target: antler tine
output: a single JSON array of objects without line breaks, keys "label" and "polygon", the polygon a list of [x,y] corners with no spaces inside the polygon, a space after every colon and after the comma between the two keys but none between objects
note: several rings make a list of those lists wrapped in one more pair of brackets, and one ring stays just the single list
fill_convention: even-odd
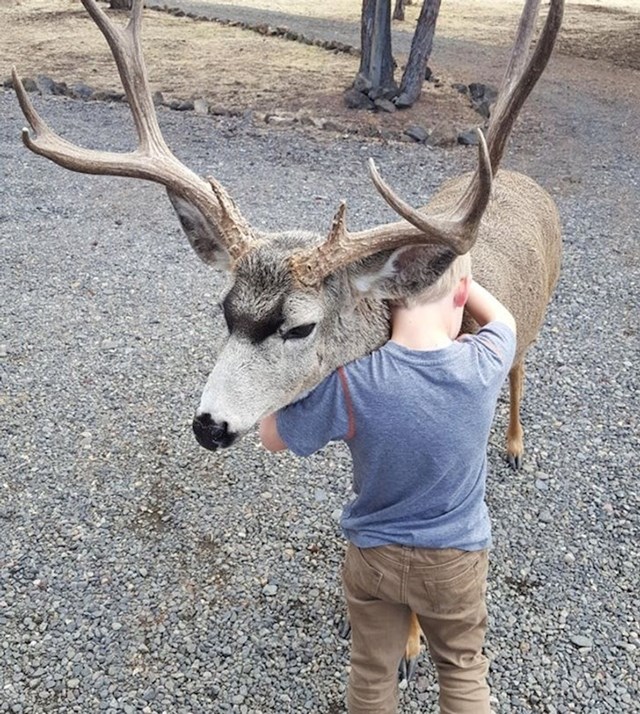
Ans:
[{"label": "antler tine", "polygon": [[160,131],[149,87],[146,66],[142,52],[141,41],[141,29],[143,0],[133,0],[129,21],[124,28],[115,24],[97,4],[96,0],[80,0],[105,38],[112,52],[132,114],[140,142],[140,148],[144,151],[156,150],[164,154],[171,154]]},{"label": "antler tine", "polygon": [[500,89],[498,98],[491,117],[488,133],[488,142],[492,171],[496,173],[512,128],[522,106],[547,65],[561,25],[564,7],[564,0],[551,0],[546,20],[530,59],[527,64],[531,40],[535,29],[540,0],[527,0],[521,17],[512,53]]},{"label": "antler tine", "polygon": [[404,220],[353,233],[346,229],[346,204],[342,202],[334,217],[328,237],[324,243],[294,254],[291,258],[291,270],[299,284],[305,287],[317,287],[326,276],[350,264],[379,252],[414,245],[444,245],[460,256],[469,251],[475,241],[478,225],[491,196],[492,175],[487,145],[482,133],[478,128],[479,142],[479,165],[462,197],[450,213],[434,216],[428,216],[411,206],[396,194],[381,177],[372,159],[369,160],[370,175],[378,191],[387,202]]},{"label": "antler tine", "polygon": [[84,6],[107,40],[116,63],[135,124],[139,146],[134,152],[122,153],[85,149],[69,142],[55,133],[37,113],[22,84],[14,67],[12,71],[13,83],[21,108],[35,135],[31,136],[28,129],[22,129],[22,139],[28,149],[68,169],[82,173],[140,178],[158,183],[193,204],[211,224],[219,229],[220,238],[229,252],[234,262],[250,251],[255,243],[254,233],[222,187],[213,180],[204,180],[179,161],[168,148],[160,131],[148,83],[140,38],[143,0],[134,0],[128,25],[122,28],[113,23],[97,5],[95,0],[81,0]]}]

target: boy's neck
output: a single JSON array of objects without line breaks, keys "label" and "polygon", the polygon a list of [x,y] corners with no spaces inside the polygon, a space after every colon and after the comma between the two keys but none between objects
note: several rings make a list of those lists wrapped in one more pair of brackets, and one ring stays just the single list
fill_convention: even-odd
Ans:
[{"label": "boy's neck", "polygon": [[459,331],[462,317],[462,308],[455,308],[450,301],[418,305],[408,308],[395,306],[392,310],[392,325],[391,340],[409,349],[420,351],[426,351],[442,349],[452,344]]}]

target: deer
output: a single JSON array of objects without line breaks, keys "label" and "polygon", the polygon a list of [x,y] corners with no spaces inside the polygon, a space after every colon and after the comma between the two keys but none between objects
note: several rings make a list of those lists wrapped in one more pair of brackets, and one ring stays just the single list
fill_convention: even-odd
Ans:
[{"label": "deer", "polygon": [[[477,168],[446,182],[425,207],[416,209],[402,199],[382,178],[372,159],[368,165],[374,187],[401,219],[355,232],[347,230],[345,202],[340,203],[326,237],[307,229],[270,233],[250,225],[223,186],[213,177],[201,178],[176,158],[162,136],[152,98],[141,46],[142,0],[134,0],[127,26],[114,23],[94,0],[80,0],[110,46],[128,102],[138,138],[138,147],[128,154],[84,149],[58,136],[38,114],[13,67],[13,86],[29,127],[22,130],[22,142],[31,151],[75,172],[145,179],[163,185],[190,244],[203,262],[226,273],[230,280],[221,304],[228,334],[208,378],[192,422],[198,444],[211,451],[232,446],[264,416],[294,401],[335,369],[380,347],[389,337],[389,301],[416,294],[431,285],[456,257],[471,251],[474,278],[492,292],[516,316],[517,350],[509,376],[509,417],[506,442],[508,463],[515,469],[521,466],[524,448],[520,409],[523,390],[525,354],[539,333],[559,275],[562,249],[559,213],[550,195],[528,176],[500,168],[506,145],[522,106],[547,65],[561,24],[564,0],[550,0],[546,20],[531,51],[541,0],[526,0],[485,138],[479,129]],[[420,628],[414,615],[402,669],[410,677],[420,650]],[[462,332],[474,332],[479,327],[466,315]]]}]

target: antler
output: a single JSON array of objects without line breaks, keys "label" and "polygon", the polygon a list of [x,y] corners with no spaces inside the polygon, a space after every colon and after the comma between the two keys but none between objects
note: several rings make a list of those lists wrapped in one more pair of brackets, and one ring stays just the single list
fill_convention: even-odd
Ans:
[{"label": "antler", "polygon": [[378,191],[387,202],[404,220],[353,233],[346,229],[346,203],[342,202],[333,220],[327,241],[319,245],[296,253],[290,259],[291,270],[297,281],[304,287],[316,287],[331,273],[352,263],[384,250],[392,250],[411,245],[444,245],[460,256],[473,247],[478,226],[491,195],[492,175],[488,149],[482,132],[477,130],[479,138],[479,165],[465,192],[452,210],[445,214],[429,216],[414,208],[397,195],[381,178],[373,160],[369,159],[369,169],[372,180]]},{"label": "antler", "polygon": [[530,59],[527,60],[539,10],[540,0],[526,0],[507,67],[501,85],[498,97],[492,113],[487,136],[492,170],[495,174],[499,165],[512,128],[522,106],[544,70],[551,55],[562,21],[565,0],[551,0],[546,20]]},{"label": "antler", "polygon": [[141,178],[165,185],[167,189],[193,204],[219,231],[221,240],[234,263],[249,252],[255,243],[253,232],[223,187],[212,178],[204,180],[179,161],[168,148],[160,131],[149,87],[140,38],[143,0],[134,0],[128,24],[124,28],[114,24],[98,6],[95,0],[80,0],[108,42],[115,60],[134,121],[138,139],[138,148],[130,154],[91,150],[74,145],[53,132],[35,110],[13,66],[13,84],[22,110],[34,133],[32,137],[26,127],[22,132],[22,139],[27,148],[70,170],[85,173]]}]

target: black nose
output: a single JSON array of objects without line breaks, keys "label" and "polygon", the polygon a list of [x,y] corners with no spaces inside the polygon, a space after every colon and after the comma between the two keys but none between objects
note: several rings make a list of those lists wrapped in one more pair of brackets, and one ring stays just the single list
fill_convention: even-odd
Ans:
[{"label": "black nose", "polygon": [[219,447],[223,448],[231,445],[237,436],[229,432],[227,422],[214,422],[209,413],[204,413],[194,418],[192,426],[196,439],[201,446],[209,450],[215,451]]}]

